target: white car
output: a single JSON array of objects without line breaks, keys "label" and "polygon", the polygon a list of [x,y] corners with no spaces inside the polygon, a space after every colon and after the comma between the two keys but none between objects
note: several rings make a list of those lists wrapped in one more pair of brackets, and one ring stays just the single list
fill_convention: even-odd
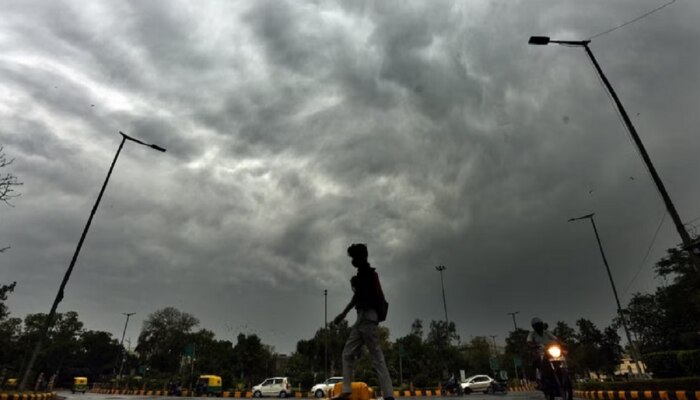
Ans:
[{"label": "white car", "polygon": [[317,384],[312,387],[311,392],[317,398],[321,398],[328,397],[329,390],[333,389],[336,383],[342,382],[343,378],[341,377],[332,377],[321,383]]},{"label": "white car", "polygon": [[468,378],[461,382],[460,385],[465,395],[472,392],[476,392],[481,391],[486,392],[489,387],[494,379],[486,375],[476,375]]},{"label": "white car", "polygon": [[273,378],[268,378],[260,384],[253,387],[252,390],[253,397],[258,398],[265,396],[271,396],[285,398],[291,395],[291,386],[287,377],[275,377]]}]

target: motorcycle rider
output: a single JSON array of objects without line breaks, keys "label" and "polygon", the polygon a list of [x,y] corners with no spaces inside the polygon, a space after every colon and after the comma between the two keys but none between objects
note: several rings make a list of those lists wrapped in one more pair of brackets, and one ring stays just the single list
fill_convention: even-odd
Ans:
[{"label": "motorcycle rider", "polygon": [[[544,357],[547,346],[553,343],[557,343],[563,350],[568,346],[564,343],[547,329],[548,325],[539,318],[536,317],[531,320],[531,325],[533,329],[529,334],[527,338],[527,342],[534,355],[533,360],[533,367],[536,372],[536,376],[537,386],[543,390],[542,373],[542,368],[546,362],[545,357]],[[569,398],[573,397],[572,396],[571,388],[569,388]]]},{"label": "motorcycle rider", "polygon": [[542,355],[544,353],[544,349],[546,345],[552,342],[560,343],[560,345],[563,345],[560,340],[547,329],[547,324],[543,322],[540,318],[536,317],[531,320],[531,325],[533,329],[529,334],[527,338],[527,342],[530,346],[534,348],[536,346]]}]

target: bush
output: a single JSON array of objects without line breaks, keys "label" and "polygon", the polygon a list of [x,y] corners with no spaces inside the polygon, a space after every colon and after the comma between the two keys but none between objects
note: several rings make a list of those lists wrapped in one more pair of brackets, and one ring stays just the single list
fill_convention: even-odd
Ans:
[{"label": "bush", "polygon": [[636,381],[604,382],[593,382],[579,383],[575,385],[577,390],[590,391],[646,391],[644,390],[655,391],[665,390],[672,391],[678,391],[682,390],[689,391],[696,391],[700,386],[700,378],[695,377],[689,378],[659,379]]},{"label": "bush", "polygon": [[679,363],[684,371],[686,376],[700,376],[700,350],[689,350],[685,351],[678,351],[678,359]]},{"label": "bush", "polygon": [[681,377],[685,375],[679,359],[677,351],[665,351],[663,352],[650,353],[643,356],[643,360],[647,366],[648,370],[651,371],[656,378],[666,378]]},{"label": "bush", "polygon": [[687,350],[683,351],[669,351],[646,354],[643,358],[649,370],[658,378],[666,378],[696,376],[700,376],[700,350]]}]

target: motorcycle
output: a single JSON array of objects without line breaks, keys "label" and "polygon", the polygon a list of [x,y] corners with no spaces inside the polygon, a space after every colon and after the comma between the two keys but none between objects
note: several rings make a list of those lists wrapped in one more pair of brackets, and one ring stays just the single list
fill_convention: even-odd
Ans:
[{"label": "motorcycle", "polygon": [[453,378],[455,377],[451,377],[448,381],[442,384],[442,390],[446,393],[454,395],[459,395],[460,397],[463,393],[463,391],[461,385]]},{"label": "motorcycle", "polygon": [[573,387],[571,379],[569,375],[565,353],[566,353],[558,343],[551,343],[545,347],[545,351],[538,355],[539,359],[538,373],[539,381],[539,389],[543,391],[547,400],[553,400],[557,397],[561,397],[562,400],[573,400]]},{"label": "motorcycle", "polygon": [[497,380],[493,380],[490,384],[488,388],[486,389],[486,393],[489,394],[503,393],[503,394],[507,393],[507,384],[506,382]]}]

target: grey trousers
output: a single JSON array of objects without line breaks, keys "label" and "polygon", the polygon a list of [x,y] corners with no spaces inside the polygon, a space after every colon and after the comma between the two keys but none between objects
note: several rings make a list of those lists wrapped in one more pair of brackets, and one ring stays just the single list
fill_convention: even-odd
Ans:
[{"label": "grey trousers", "polygon": [[391,378],[385,362],[384,356],[379,344],[378,327],[378,318],[375,310],[358,310],[356,323],[352,327],[342,355],[343,359],[343,393],[348,393],[352,392],[351,383],[353,379],[354,365],[355,360],[359,353],[363,344],[367,347],[375,370],[378,376],[381,391],[384,398],[393,397],[393,388]]}]

